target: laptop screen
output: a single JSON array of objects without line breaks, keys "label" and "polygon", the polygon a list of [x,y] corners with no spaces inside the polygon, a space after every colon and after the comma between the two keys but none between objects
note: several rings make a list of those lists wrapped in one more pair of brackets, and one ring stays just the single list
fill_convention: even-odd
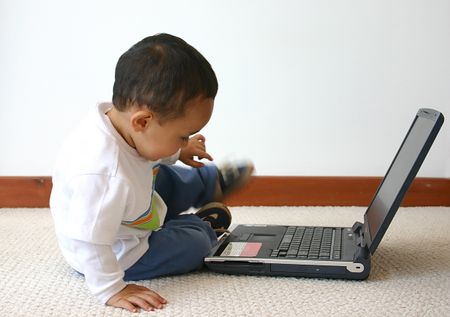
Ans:
[{"label": "laptop screen", "polygon": [[402,200],[419,169],[444,120],[443,116],[439,112],[429,109],[420,109],[411,126],[403,142],[365,214],[365,233],[368,243],[369,251],[373,254],[392,220]]}]

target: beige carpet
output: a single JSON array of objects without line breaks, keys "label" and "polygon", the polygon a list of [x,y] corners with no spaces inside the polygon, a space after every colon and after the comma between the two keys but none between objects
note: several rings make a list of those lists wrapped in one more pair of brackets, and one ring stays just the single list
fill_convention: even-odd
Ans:
[{"label": "beige carpet", "polygon": [[[378,316],[450,316],[450,208],[401,208],[373,259],[372,273],[367,281],[352,281],[298,278],[235,276],[225,275],[204,271],[180,276],[161,278],[150,281],[142,281],[142,284],[160,293],[170,301],[167,307],[159,312],[141,312],[141,315],[162,316],[343,316],[348,314]],[[82,277],[73,272],[65,263],[58,250],[54,236],[51,217],[48,209],[0,209],[0,316],[137,316],[126,311],[101,305],[88,293]],[[351,226],[355,220],[362,220],[364,208],[284,207],[240,207],[232,209],[235,223],[262,223]]]}]

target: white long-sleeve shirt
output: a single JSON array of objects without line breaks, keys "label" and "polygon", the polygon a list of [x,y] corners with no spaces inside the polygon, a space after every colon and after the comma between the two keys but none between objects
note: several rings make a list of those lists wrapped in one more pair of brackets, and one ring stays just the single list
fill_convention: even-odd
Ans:
[{"label": "white long-sleeve shirt", "polygon": [[50,201],[50,206],[54,222],[56,234],[61,251],[68,263],[76,270],[84,274],[89,289],[103,303],[126,286],[123,280],[124,271],[136,262],[149,248],[148,239],[152,231],[157,229],[163,224],[167,209],[165,203],[154,189],[154,180],[160,164],[172,164],[179,158],[179,151],[169,158],[155,162],[148,161],[139,155],[134,148],[130,147],[115,129],[105,113],[113,106],[109,103],[102,103],[77,127],[64,143],[57,159],[52,181],[53,185]]}]

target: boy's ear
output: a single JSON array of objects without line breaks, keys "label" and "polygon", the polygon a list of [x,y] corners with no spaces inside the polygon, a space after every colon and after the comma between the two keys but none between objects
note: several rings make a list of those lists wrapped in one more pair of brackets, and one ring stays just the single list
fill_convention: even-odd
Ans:
[{"label": "boy's ear", "polygon": [[133,130],[137,132],[142,132],[146,130],[151,124],[155,118],[155,114],[151,112],[146,110],[140,110],[134,113],[133,113],[131,117],[130,118],[130,123]]}]

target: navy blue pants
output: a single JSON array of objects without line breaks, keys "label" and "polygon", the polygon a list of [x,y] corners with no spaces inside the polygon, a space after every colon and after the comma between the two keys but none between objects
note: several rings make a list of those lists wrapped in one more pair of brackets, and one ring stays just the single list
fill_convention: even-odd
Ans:
[{"label": "navy blue pants", "polygon": [[200,168],[185,168],[178,166],[170,166],[162,165],[156,178],[155,189],[165,202],[168,208],[164,224],[161,229],[152,233],[149,238],[149,249],[135,264],[125,271],[124,280],[138,280],[155,278],[159,276],[180,274],[192,271],[202,267],[204,258],[217,242],[216,234],[210,226],[195,215],[191,214],[179,215],[193,206],[198,208],[212,201],[217,180],[217,167],[210,165]]}]

